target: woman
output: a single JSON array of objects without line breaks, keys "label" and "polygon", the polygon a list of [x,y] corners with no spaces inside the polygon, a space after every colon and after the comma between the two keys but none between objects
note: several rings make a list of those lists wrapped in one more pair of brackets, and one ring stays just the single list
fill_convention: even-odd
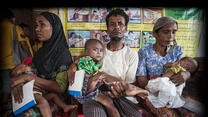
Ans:
[{"label": "woman", "polygon": [[[165,70],[163,65],[169,62],[174,62],[179,59],[183,57],[183,55],[182,48],[175,43],[175,35],[178,29],[178,24],[176,20],[170,17],[162,17],[158,19],[153,28],[153,35],[156,39],[156,43],[140,49],[138,53],[139,55],[139,61],[138,65],[137,74],[136,73],[138,83],[141,87],[145,88],[149,80],[155,77],[160,76],[164,73]],[[178,116],[195,116],[195,114],[188,111],[182,108],[175,109],[165,108],[154,108],[148,100],[146,100],[146,105],[147,109],[157,116],[173,117]],[[190,78],[190,73],[186,71],[183,71],[173,77],[170,78],[172,82],[178,86],[179,85],[183,83],[188,79]],[[174,44],[173,45],[170,43],[174,42]]]},{"label": "woman", "polygon": [[[14,95],[14,99],[19,102],[21,102],[22,98],[22,93],[20,89],[22,88],[22,84],[26,82],[30,81],[34,79],[35,81],[35,86],[37,86],[42,89],[48,92],[61,93],[63,93],[67,88],[68,79],[67,78],[67,70],[69,66],[70,66],[72,62],[72,58],[70,53],[68,49],[69,49],[66,40],[63,29],[62,24],[58,16],[52,13],[46,12],[42,12],[36,19],[35,32],[39,40],[43,42],[43,47],[40,48],[37,52],[32,60],[32,65],[31,65],[37,75],[37,78],[33,75],[28,74],[24,74],[19,76],[14,77],[13,76],[11,85],[18,85],[12,89]],[[29,110],[19,116],[24,115],[28,115]],[[34,108],[31,110],[33,111],[36,109]]]}]

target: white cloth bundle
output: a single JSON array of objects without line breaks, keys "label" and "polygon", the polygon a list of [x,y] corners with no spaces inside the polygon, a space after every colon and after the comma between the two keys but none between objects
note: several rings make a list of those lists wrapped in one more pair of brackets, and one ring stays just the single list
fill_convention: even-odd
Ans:
[{"label": "white cloth bundle", "polygon": [[185,101],[183,100],[181,95],[184,87],[185,87],[185,83],[182,84],[177,87],[175,85],[168,77],[160,77],[155,79],[149,80],[149,81],[146,87],[145,87],[150,93],[148,97],[149,100],[155,108],[166,107],[171,108],[175,108],[182,107],[185,103]]}]

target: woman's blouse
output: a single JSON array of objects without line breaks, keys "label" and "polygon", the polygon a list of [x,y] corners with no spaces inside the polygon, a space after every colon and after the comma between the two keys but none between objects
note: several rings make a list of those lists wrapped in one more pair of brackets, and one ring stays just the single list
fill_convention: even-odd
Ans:
[{"label": "woman's blouse", "polygon": [[67,71],[62,71],[64,72],[59,72],[53,80],[55,80],[58,84],[62,91],[66,91],[68,87],[68,75]]},{"label": "woman's blouse", "polygon": [[157,54],[154,49],[153,45],[151,43],[151,45],[140,49],[138,53],[139,55],[139,60],[138,67],[137,71],[136,76],[158,76],[162,75],[165,71],[165,69],[164,64],[172,62],[174,62],[179,59],[183,57],[182,47],[175,45],[173,47],[173,51],[168,53],[163,57]]}]

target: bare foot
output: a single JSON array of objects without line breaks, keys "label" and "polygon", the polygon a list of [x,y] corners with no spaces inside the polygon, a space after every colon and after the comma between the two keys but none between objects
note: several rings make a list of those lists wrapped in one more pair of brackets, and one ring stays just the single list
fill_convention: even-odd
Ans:
[{"label": "bare foot", "polygon": [[78,107],[77,105],[67,105],[63,108],[64,112],[68,112]]},{"label": "bare foot", "polygon": [[127,96],[135,96],[135,95],[139,96],[144,99],[145,98],[148,96],[149,92],[146,90],[130,84],[129,83],[128,87],[125,92]]}]

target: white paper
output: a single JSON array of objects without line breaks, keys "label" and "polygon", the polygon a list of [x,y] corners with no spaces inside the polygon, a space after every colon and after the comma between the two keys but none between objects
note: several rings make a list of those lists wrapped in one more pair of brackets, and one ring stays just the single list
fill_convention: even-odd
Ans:
[{"label": "white paper", "polygon": [[31,81],[26,83],[26,84],[23,85],[23,98],[22,103],[15,102],[14,99],[13,92],[12,95],[12,103],[14,115],[16,115],[24,111],[25,110],[26,110],[31,107],[35,105],[36,103],[33,92],[33,88],[35,80],[31,80]]},{"label": "white paper", "polygon": [[72,95],[81,96],[82,96],[82,90],[84,78],[85,72],[84,70],[79,70],[75,72],[75,74],[74,83],[70,86],[69,84],[68,90],[68,94]]}]

